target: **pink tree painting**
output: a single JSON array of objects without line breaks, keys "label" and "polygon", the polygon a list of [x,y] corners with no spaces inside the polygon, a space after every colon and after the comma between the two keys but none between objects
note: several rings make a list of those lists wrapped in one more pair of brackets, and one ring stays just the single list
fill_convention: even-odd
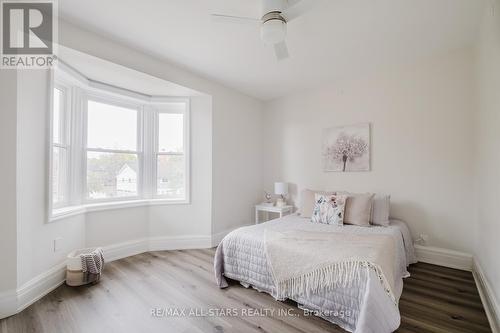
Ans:
[{"label": "pink tree painting", "polygon": [[369,162],[370,143],[369,124],[362,124],[353,126],[337,127],[326,129],[323,133],[323,163],[324,171],[339,171],[343,172],[350,171],[368,171],[370,167]]}]

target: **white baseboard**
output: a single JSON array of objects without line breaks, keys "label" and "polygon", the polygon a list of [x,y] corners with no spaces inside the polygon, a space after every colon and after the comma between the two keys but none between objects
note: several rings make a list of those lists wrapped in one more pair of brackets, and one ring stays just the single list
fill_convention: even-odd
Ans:
[{"label": "white baseboard", "polygon": [[149,243],[148,245],[149,251],[178,250],[181,249],[198,249],[211,248],[211,236],[183,236],[181,237],[155,237],[149,238]]},{"label": "white baseboard", "polygon": [[135,255],[149,251],[148,250],[148,238],[139,239],[120,243],[102,247],[105,261],[109,262]]},{"label": "white baseboard", "polygon": [[16,290],[13,290],[0,294],[0,319],[17,313],[23,310],[65,282],[65,271],[66,267],[65,263],[60,263],[25,283],[21,287]]},{"label": "white baseboard", "polygon": [[47,271],[39,275],[27,282],[17,289],[17,312],[21,311],[41,298],[65,282],[66,264],[63,262],[53,267]]},{"label": "white baseboard", "polygon": [[482,268],[475,257],[473,260],[473,267],[472,271],[480,296],[483,305],[486,313],[493,333],[500,333],[500,306],[493,289],[490,283],[486,277]]},{"label": "white baseboard", "polygon": [[415,245],[418,260],[424,262],[452,268],[470,271],[472,271],[473,276],[480,295],[480,297],[486,313],[493,333],[500,333],[499,322],[500,324],[500,306],[492,287],[485,275],[479,263],[472,255],[456,251],[433,247],[429,247],[420,245]]},{"label": "white baseboard", "polygon": [[429,246],[415,245],[415,248],[418,261],[462,270],[472,271],[472,255],[465,253],[457,251],[434,247]]},{"label": "white baseboard", "polygon": [[104,257],[107,263],[109,262],[142,253],[152,251],[177,250],[187,249],[210,248],[211,247],[211,237],[202,235],[194,235],[190,236],[172,236],[143,238],[107,246],[103,246]]},{"label": "white baseboard", "polygon": [[[16,314],[35,302],[65,282],[65,275],[66,263],[62,262],[24,284],[16,290],[10,290],[0,294],[0,319]],[[203,235],[192,235],[194,236],[171,237],[163,237],[143,238],[102,247],[106,262],[109,262],[131,256],[150,251],[173,250],[204,248],[212,248],[212,237]]]}]

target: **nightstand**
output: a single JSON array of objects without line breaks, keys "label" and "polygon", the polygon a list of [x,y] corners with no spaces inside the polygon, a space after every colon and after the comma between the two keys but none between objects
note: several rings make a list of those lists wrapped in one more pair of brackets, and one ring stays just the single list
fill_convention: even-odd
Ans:
[{"label": "nightstand", "polygon": [[293,206],[289,205],[281,207],[273,206],[260,205],[256,205],[255,208],[255,224],[259,224],[259,212],[266,212],[267,218],[269,215],[269,213],[278,213],[280,218],[284,216],[284,215],[291,214],[293,211]]}]

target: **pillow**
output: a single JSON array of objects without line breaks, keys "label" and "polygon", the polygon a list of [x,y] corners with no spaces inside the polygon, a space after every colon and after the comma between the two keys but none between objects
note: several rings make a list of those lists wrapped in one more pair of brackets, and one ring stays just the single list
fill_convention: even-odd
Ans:
[{"label": "pillow", "polygon": [[345,212],[344,223],[349,224],[361,226],[370,226],[370,221],[372,205],[374,194],[368,194],[348,194],[345,207]]},{"label": "pillow", "polygon": [[315,205],[315,193],[327,195],[330,194],[334,194],[333,192],[317,191],[312,190],[308,189],[305,189],[301,191],[300,205],[299,209],[300,215],[301,217],[310,218],[311,218]]},{"label": "pillow", "polygon": [[373,201],[370,222],[375,225],[387,226],[389,225],[390,203],[390,195],[378,194],[374,196]]},{"label": "pillow", "polygon": [[312,222],[319,223],[341,226],[343,225],[345,204],[346,202],[346,196],[342,195],[325,195],[316,193],[315,196],[315,204],[311,219]]}]

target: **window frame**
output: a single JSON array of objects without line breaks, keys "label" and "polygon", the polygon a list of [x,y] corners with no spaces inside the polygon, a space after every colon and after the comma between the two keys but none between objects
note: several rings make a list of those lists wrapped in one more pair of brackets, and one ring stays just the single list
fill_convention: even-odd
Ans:
[{"label": "window frame", "polygon": [[[153,152],[153,172],[152,177],[154,181],[152,188],[152,197],[156,199],[162,199],[174,202],[185,203],[190,201],[190,131],[190,103],[189,99],[178,99],[169,103],[184,103],[184,110],[180,111],[168,109],[165,105],[157,107],[154,113],[154,129]],[[184,168],[185,192],[184,198],[180,199],[170,199],[165,195],[158,194],[158,156],[184,156],[184,160],[185,164]],[[159,128],[159,122],[160,114],[183,114],[183,153],[167,152],[159,152],[159,137],[160,133]]]},{"label": "window frame", "polygon": [[[83,183],[81,198],[81,202],[85,204],[123,201],[138,200],[143,198],[143,150],[143,108],[140,104],[126,101],[115,97],[111,97],[97,92],[90,92],[86,91],[83,97],[83,102],[82,111],[83,115],[82,120],[82,172],[81,179]],[[97,199],[93,199],[88,196],[87,167],[88,152],[105,153],[128,154],[137,156],[138,167],[137,180],[137,195],[133,196]],[[88,102],[90,101],[130,109],[137,112],[136,125],[136,151],[98,148],[90,148],[87,146],[88,140]]]},{"label": "window frame", "polygon": [[[49,185],[49,209],[52,210],[69,206],[71,201],[70,194],[70,169],[72,151],[71,138],[71,123],[72,119],[71,110],[71,88],[63,82],[55,82],[50,86],[49,111],[49,159],[48,163],[49,169],[49,175],[48,179]],[[59,172],[61,172],[61,165],[63,165],[61,178],[61,173],[59,173],[59,182],[63,179],[63,185],[58,183],[59,187],[58,192],[62,189],[64,199],[62,201],[55,203],[53,193],[53,184],[54,178],[53,174],[54,162],[54,148],[65,149],[65,155],[63,160],[59,159]],[[62,94],[62,98],[60,102],[60,113],[59,126],[60,134],[59,143],[54,141],[54,90],[59,90]]]},{"label": "window frame", "polygon": [[[174,205],[191,204],[191,189],[190,112],[190,97],[149,96],[87,79],[81,74],[61,63],[56,70],[51,71],[48,84],[50,95],[48,99],[48,107],[51,115],[47,119],[48,136],[47,145],[47,206],[47,221],[51,222],[92,211],[109,210],[141,206]],[[168,112],[171,103],[184,103],[184,110],[172,113],[184,113],[184,150],[183,154],[185,159],[185,197],[181,199],[173,199],[157,194],[157,156],[159,132],[158,127],[158,114]],[[95,152],[126,153],[136,154],[138,161],[137,196],[95,199],[87,198],[87,155],[88,151]],[[127,108],[137,110],[137,146],[136,151],[92,148],[87,147],[88,99],[95,101]],[[66,155],[65,196],[64,203],[53,204],[53,166],[53,99],[55,86],[65,92],[65,113],[64,128],[68,150]]]}]

